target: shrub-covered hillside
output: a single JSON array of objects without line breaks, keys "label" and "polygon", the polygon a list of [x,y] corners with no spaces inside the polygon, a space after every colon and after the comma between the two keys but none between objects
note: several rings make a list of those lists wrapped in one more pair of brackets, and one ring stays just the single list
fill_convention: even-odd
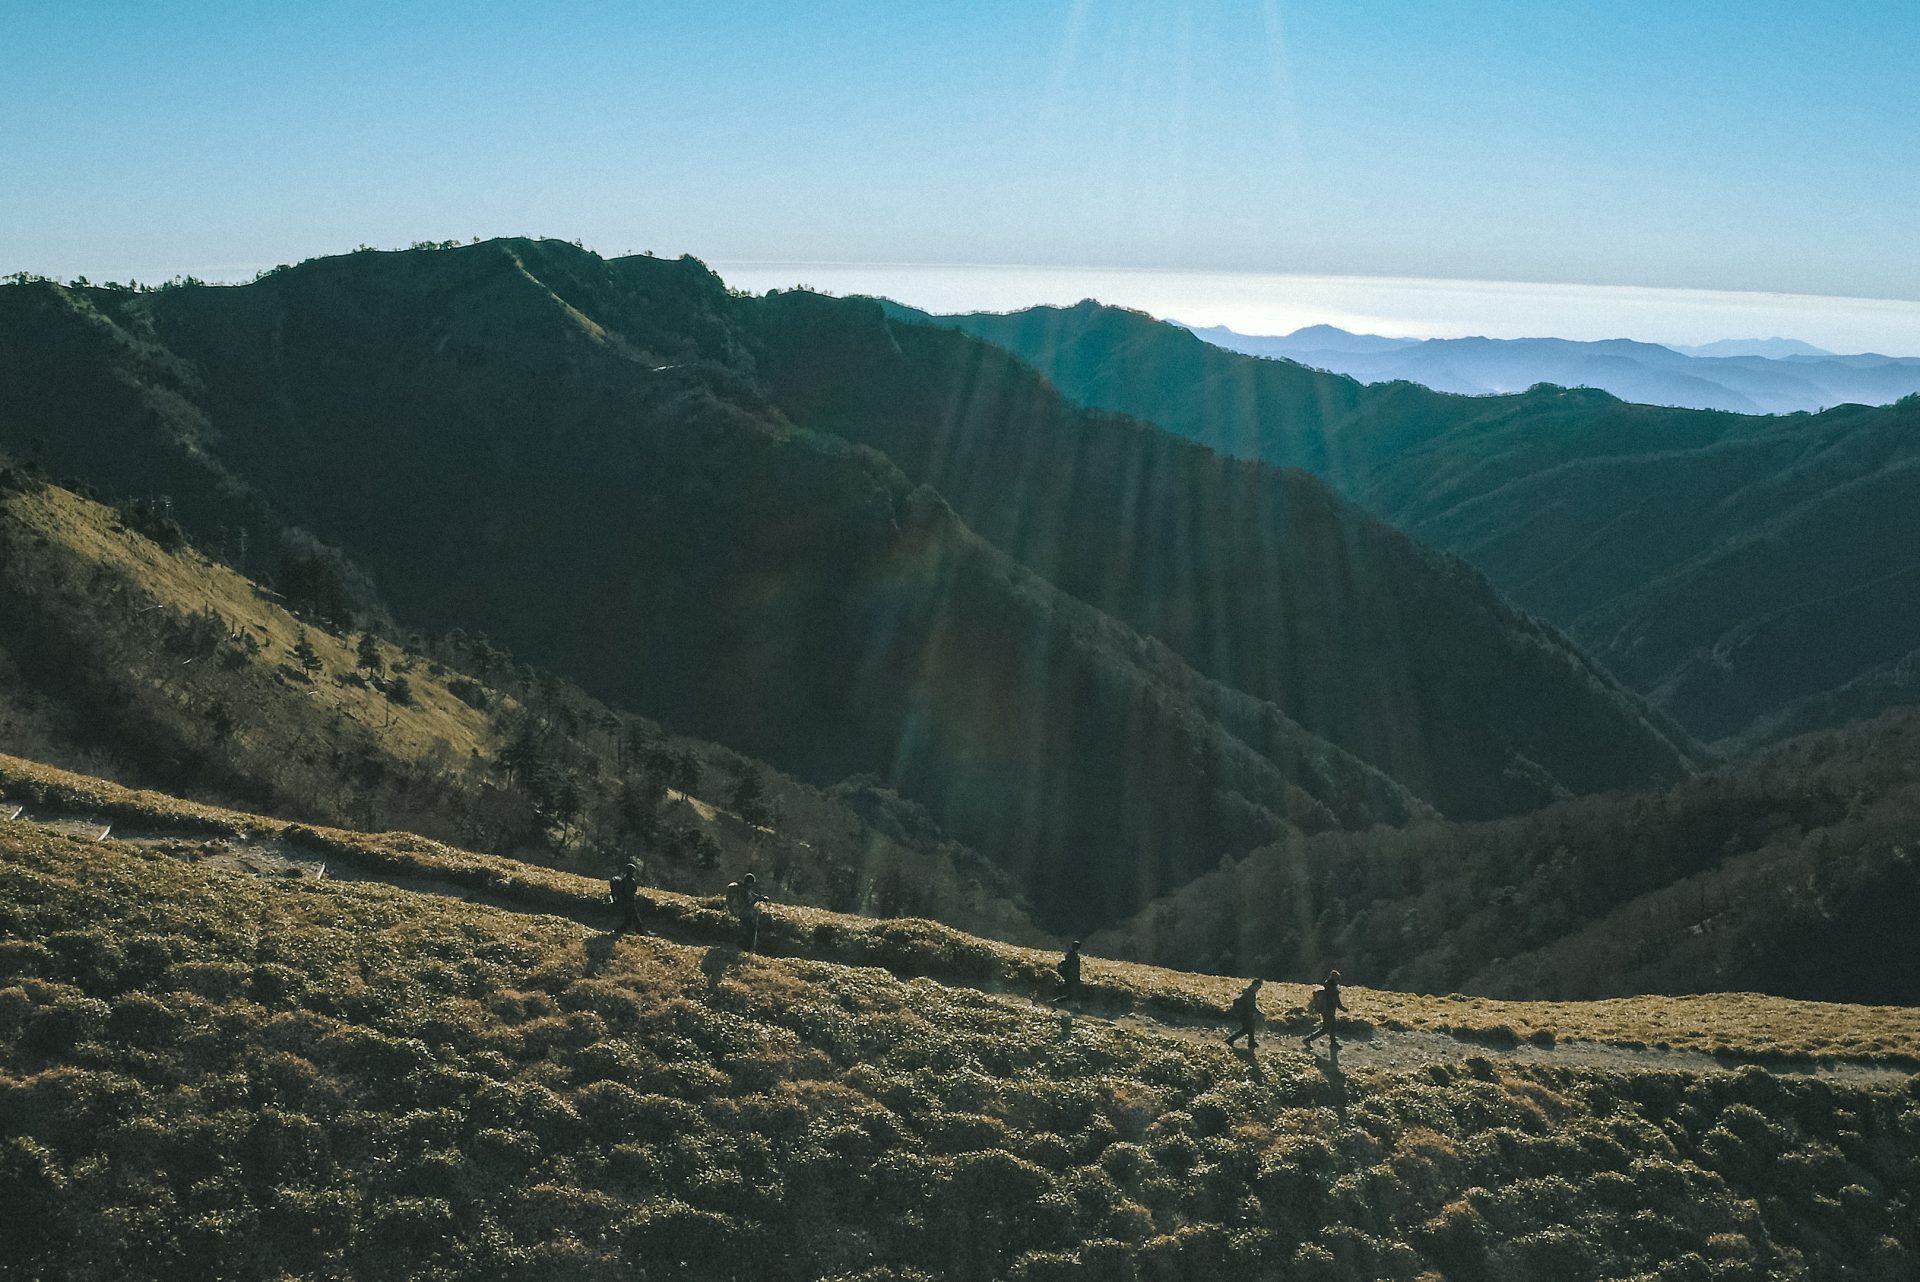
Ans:
[{"label": "shrub-covered hillside", "polygon": [[1334,958],[1397,988],[1540,998],[1751,990],[1824,1000],[1920,1004],[1920,953],[1912,926],[1920,900],[1920,711],[1898,710],[1853,727],[1809,735],[1659,792],[1569,799],[1527,816],[1475,824],[1437,823],[1280,843],[1196,880],[1094,943],[1117,954],[1173,966],[1287,976]]},{"label": "shrub-covered hillside", "polygon": [[1863,1085],[1741,1072],[1605,1071],[1458,1054],[1402,1070],[1343,1069],[1282,1039],[1253,1057],[1142,1025],[1067,1019],[1023,1001],[872,969],[596,932],[559,917],[515,914],[364,884],[255,878],[128,846],[80,844],[19,823],[0,824],[0,1198],[9,1209],[0,1273],[45,1278],[408,1276],[512,1278],[1249,1277],[1481,1278],[1910,1276],[1920,1244],[1920,1093],[1906,1080]]},{"label": "shrub-covered hillside", "polygon": [[923,915],[1010,938],[1043,939],[997,869],[946,838],[924,814],[869,780],[822,791],[715,744],[673,735],[644,718],[618,715],[565,682],[518,664],[482,636],[358,632],[349,621],[361,611],[335,606],[295,574],[320,557],[283,557],[276,575],[286,591],[271,591],[189,544],[177,523],[145,503],[114,510],[0,463],[0,751],[316,823],[398,829],[601,876],[626,857],[640,855],[650,884],[709,892],[753,866],[785,897],[845,909]]}]

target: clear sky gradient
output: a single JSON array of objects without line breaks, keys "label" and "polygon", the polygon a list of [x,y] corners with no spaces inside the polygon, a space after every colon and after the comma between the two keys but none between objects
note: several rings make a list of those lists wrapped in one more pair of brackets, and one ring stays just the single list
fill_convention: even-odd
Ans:
[{"label": "clear sky gradient", "polygon": [[602,252],[691,252],[709,260],[979,264],[1564,282],[1920,300],[1920,2],[1417,0],[888,0],[884,3],[246,3],[0,0],[0,270],[155,280],[180,272],[220,277],[365,244],[527,233],[579,239]]}]

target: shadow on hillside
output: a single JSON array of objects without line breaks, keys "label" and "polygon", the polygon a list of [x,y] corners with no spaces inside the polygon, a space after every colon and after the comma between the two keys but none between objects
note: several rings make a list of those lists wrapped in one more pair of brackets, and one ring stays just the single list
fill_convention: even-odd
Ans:
[{"label": "shadow on hillside", "polygon": [[1241,1047],[1235,1046],[1235,1052],[1247,1062],[1249,1079],[1256,1083],[1265,1084],[1267,1076],[1254,1047]]},{"label": "shadow on hillside", "polygon": [[595,932],[588,935],[585,942],[586,964],[583,972],[586,977],[596,976],[608,965],[614,954],[621,935],[614,932]]},{"label": "shadow on hillside", "polygon": [[1346,1119],[1347,1098],[1346,1079],[1339,1065],[1340,1043],[1332,1040],[1329,1044],[1327,1056],[1314,1055],[1315,1062],[1325,1078],[1329,1088],[1329,1099],[1337,1115],[1344,1123]]},{"label": "shadow on hillside", "polygon": [[701,972],[707,979],[710,988],[715,987],[730,974],[742,967],[747,954],[736,947],[725,945],[712,945],[706,948],[699,964]]}]

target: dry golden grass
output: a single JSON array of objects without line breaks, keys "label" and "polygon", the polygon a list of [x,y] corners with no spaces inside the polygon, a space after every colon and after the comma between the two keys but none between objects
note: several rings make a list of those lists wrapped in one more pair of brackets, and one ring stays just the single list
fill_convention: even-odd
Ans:
[{"label": "dry golden grass", "polygon": [[[183,616],[212,611],[260,644],[258,663],[292,665],[295,642],[303,632],[325,665],[310,686],[297,686],[298,695],[357,721],[385,751],[401,761],[419,761],[436,752],[462,759],[488,744],[488,715],[459,700],[421,664],[406,674],[412,689],[412,706],[397,706],[370,685],[336,683],[331,676],[357,672],[355,643],[303,622],[262,594],[250,580],[188,547],[170,553],[139,533],[121,527],[112,510],[53,485],[30,493],[13,496],[0,512],[0,518],[26,529],[44,562],[39,571],[77,583],[98,584],[104,574],[125,583],[143,602],[132,609],[168,608]],[[235,730],[243,750],[267,752],[284,749],[287,727],[267,722],[244,722]],[[171,695],[167,673],[157,665],[145,665],[142,676],[160,695]],[[378,648],[388,670],[404,660],[402,652],[383,642]]]},{"label": "dry golden grass", "polygon": [[[1212,1038],[1194,1042],[1051,1013],[960,987],[801,957],[757,957],[414,894],[387,886],[255,878],[140,847],[83,844],[23,824],[0,831],[0,1197],[15,1217],[0,1239],[0,1274],[66,1278],[364,1276],[711,1279],[961,1279],[1352,1278],[1520,1282],[1636,1277],[1909,1277],[1919,1252],[1919,1085],[1809,1081],[1753,1070],[1712,1074],[1491,1062],[1466,1050],[1407,1071],[1349,1070],[1288,1050],[1249,1060]],[[967,944],[913,923],[872,923],[873,941],[926,951]]]},{"label": "dry golden grass", "polygon": [[[1428,996],[1347,986],[1352,1016],[1380,1028],[1442,1032],[1484,1039],[1490,1044],[1582,1040],[1630,1048],[1672,1048],[1752,1059],[1836,1057],[1901,1065],[1920,1064],[1920,1010],[1807,1002],[1747,993],[1643,997],[1581,1002],[1504,1001],[1460,995]],[[368,834],[299,824],[149,793],[0,754],[0,795],[40,809],[102,816],[123,825],[280,838],[380,877],[442,881],[539,910],[571,915],[592,914],[605,891],[605,882],[502,857],[476,853],[407,833]],[[774,905],[763,929],[768,948],[783,953],[866,965],[1026,996],[1051,996],[1057,953],[982,938],[922,919],[871,919],[800,905]],[[1110,1013],[1137,1012],[1166,1020],[1216,1019],[1242,987],[1244,980],[1089,957],[1083,974],[1089,1008]],[[735,927],[716,901],[649,889],[642,896],[656,928],[698,939],[730,940]],[[1268,982],[1261,1007],[1270,1020],[1302,1026],[1309,984]]]},{"label": "dry golden grass", "polygon": [[[450,666],[461,649],[444,642],[411,659],[385,642],[376,642],[388,674],[405,665],[410,699],[396,704],[360,670],[357,640],[304,624],[248,579],[185,545],[170,551],[124,523],[120,513],[60,488],[10,491],[0,503],[0,595],[20,600],[36,670],[17,673],[4,646],[14,630],[0,626],[0,747],[86,772],[177,788],[205,800],[364,830],[394,828],[595,873],[636,852],[678,890],[709,894],[750,868],[782,878],[793,896],[844,907],[881,899],[992,934],[1036,943],[1048,938],[998,878],[980,875],[968,851],[941,841],[894,841],[839,800],[719,747],[617,716],[563,684],[484,686],[483,712],[453,694],[482,684]],[[664,754],[723,797],[736,770],[755,771],[782,831],[756,825],[715,802],[670,788],[653,826],[637,837],[625,801],[632,790],[659,789]],[[577,787],[578,810],[559,823],[537,782],[565,776]],[[509,770],[500,758],[508,739],[525,734],[543,759],[535,770]],[[293,653],[302,634],[317,654],[320,669],[309,676]],[[625,751],[638,737],[653,743],[646,754]]]}]

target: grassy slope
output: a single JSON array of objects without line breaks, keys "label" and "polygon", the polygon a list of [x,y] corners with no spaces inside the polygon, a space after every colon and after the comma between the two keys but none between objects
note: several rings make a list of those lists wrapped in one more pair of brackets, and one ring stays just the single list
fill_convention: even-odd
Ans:
[{"label": "grassy slope", "polygon": [[[568,744],[591,804],[563,832],[526,839],[517,834],[540,826],[496,765],[503,744],[495,719],[523,711],[510,695],[483,685],[490,711],[478,711],[450,691],[467,675],[378,645],[387,671],[406,670],[412,702],[400,707],[362,679],[354,642],[291,615],[249,579],[187,547],[171,552],[123,525],[113,511],[56,486],[0,496],[0,658],[11,658],[12,679],[0,687],[0,747],[273,812],[309,822],[402,828],[469,845],[510,834],[496,849],[599,874],[609,861],[602,846],[648,855],[653,879],[692,890],[712,890],[749,867],[779,871],[786,895],[827,904],[853,884],[868,897],[901,882],[914,909],[978,930],[1037,940],[1045,937],[1022,909],[957,861],[967,854],[937,843],[920,848],[887,837],[825,794],[762,768],[768,799],[782,813],[780,834],[759,832],[706,802],[666,809],[666,822],[711,834],[719,850],[710,866],[673,853],[667,831],[643,842],[618,832],[612,799],[623,781],[614,753],[585,731]],[[715,745],[675,738],[662,746],[695,754],[710,786],[720,789],[726,752]],[[304,634],[323,666],[309,679],[292,655]],[[581,698],[581,722],[599,721],[606,711]]]},{"label": "grassy slope", "polygon": [[[1408,1073],[1332,1072],[1291,1048],[1250,1063],[1226,1050],[1083,1021],[1071,1027],[1028,1006],[877,970],[594,933],[560,917],[526,917],[359,884],[260,881],[113,844],[87,846],[13,824],[0,833],[0,1198],[12,1213],[0,1268],[23,1277],[282,1276],[604,1277],[903,1277],[1307,1277],[1478,1278],[1907,1276],[1920,1252],[1920,1092],[1778,1078],[1758,1069],[1704,1075],[1500,1066],[1470,1055]],[[1542,1020],[1639,1032],[1673,1016],[1660,1003],[1538,1009]],[[1117,967],[1127,983],[1222,990],[1225,983]],[[1734,1038],[1791,1032],[1790,1011],[1762,1006]],[[937,933],[899,942],[902,959],[956,943]],[[1833,1023],[1872,1024],[1880,1013],[1831,1008]],[[1898,1045],[1920,1049],[1910,1018]]]},{"label": "grassy slope", "polygon": [[[103,670],[111,662],[127,669],[112,697],[130,703],[166,702],[182,723],[199,711],[190,667],[202,662],[230,673],[219,683],[229,702],[254,701],[258,707],[227,735],[233,757],[265,759],[300,752],[317,723],[350,720],[365,746],[397,762],[464,760],[489,745],[488,717],[448,691],[458,673],[438,675],[409,667],[413,704],[400,707],[362,680],[345,684],[332,678],[357,672],[356,646],[326,629],[306,624],[276,604],[252,581],[190,549],[169,552],[119,521],[111,509],[48,485],[32,493],[10,496],[0,508],[0,572],[14,612],[38,611],[64,651],[63,663]],[[246,636],[258,650],[214,646],[211,654],[156,652],[162,643],[143,644],[130,622],[151,611],[165,612],[166,621],[210,614],[225,622],[227,636]],[[317,679],[302,680],[292,651],[303,634],[325,664]],[[381,644],[382,661],[389,670],[405,661],[397,647]],[[244,654],[245,663],[220,662],[228,654]]]},{"label": "grassy slope", "polygon": [[[1735,993],[1580,1002],[1502,1000],[1458,994],[1435,998],[1361,986],[1351,990],[1360,1009],[1380,1028],[1448,1033],[1494,1044],[1531,1039],[1541,1033],[1632,1048],[1655,1047],[1710,1053],[1728,1051],[1802,1058],[1835,1057],[1906,1065],[1920,1060],[1920,1010],[1894,1006],[1851,1006]],[[487,897],[518,909],[606,922],[601,879],[454,847],[404,832],[372,834],[300,824],[171,797],[0,755],[0,796],[42,812],[97,816],[123,830],[243,839],[275,838],[369,876]],[[851,964],[870,965],[1023,995],[1052,993],[1058,953],[973,935],[927,920],[863,917],[783,901],[769,912],[770,948]],[[1103,957],[1090,962],[1085,982],[1095,1008],[1175,1020],[1218,1014],[1241,988],[1243,980]],[[652,888],[643,891],[649,921],[676,937],[707,941],[732,940],[733,928],[716,900]],[[1304,983],[1275,982],[1265,987],[1262,1008],[1270,1018],[1300,1015],[1310,988]]]}]

